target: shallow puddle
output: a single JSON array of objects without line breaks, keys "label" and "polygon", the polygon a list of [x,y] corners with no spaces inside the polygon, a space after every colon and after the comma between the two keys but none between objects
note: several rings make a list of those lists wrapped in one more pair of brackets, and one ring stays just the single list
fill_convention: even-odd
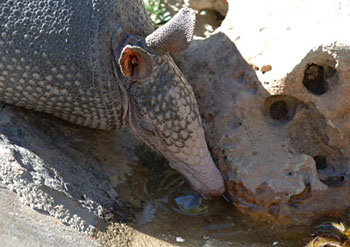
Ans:
[{"label": "shallow puddle", "polygon": [[[143,212],[141,219],[135,226],[138,230],[155,237],[185,246],[289,246],[303,246],[310,238],[310,229],[302,227],[291,229],[277,229],[270,224],[252,221],[250,217],[240,214],[234,207],[234,206],[223,199],[219,199],[214,201],[208,201],[197,199],[194,192],[185,191],[181,192],[177,191],[164,197],[150,201]],[[145,214],[150,221],[144,221]]]},{"label": "shallow puddle", "polygon": [[[312,239],[311,235],[311,227],[305,227],[281,228],[268,223],[254,221],[249,217],[238,212],[232,204],[223,198],[215,200],[207,200],[202,198],[194,191],[190,187],[178,173],[170,168],[166,165],[154,166],[149,167],[146,163],[146,167],[150,168],[150,174],[147,176],[145,172],[138,171],[146,168],[136,168],[133,176],[129,178],[126,186],[122,190],[132,188],[132,193],[120,193],[120,187],[118,193],[123,194],[123,197],[133,196],[137,194],[142,202],[141,212],[136,214],[135,218],[132,223],[128,223],[133,229],[163,241],[179,246],[254,246],[258,247],[273,246],[303,246]],[[139,189],[134,185],[138,184]],[[150,243],[150,246],[157,246]]]}]

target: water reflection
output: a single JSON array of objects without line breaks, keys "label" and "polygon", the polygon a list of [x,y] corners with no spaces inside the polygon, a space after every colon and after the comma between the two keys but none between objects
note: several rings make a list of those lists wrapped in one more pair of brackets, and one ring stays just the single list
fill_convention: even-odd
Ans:
[{"label": "water reflection", "polygon": [[[219,246],[253,246],[257,247],[274,246],[303,246],[311,239],[310,235],[311,229],[307,227],[279,228],[267,223],[254,221],[249,216],[243,215],[236,210],[233,205],[223,198],[215,200],[206,200],[200,197],[197,192],[193,191],[190,187],[178,173],[169,168],[159,178],[158,186],[149,186],[157,189],[149,192],[149,198],[139,219],[136,228],[145,233],[181,246],[210,246],[214,247]],[[183,242],[175,241],[181,238]]]},{"label": "water reflection", "polygon": [[177,212],[184,215],[194,216],[198,216],[200,215],[202,216],[208,214],[209,202],[210,201],[202,199],[200,195],[196,192],[192,191],[186,191],[182,193],[181,192],[175,193],[173,193],[170,203],[172,204],[172,209]]}]

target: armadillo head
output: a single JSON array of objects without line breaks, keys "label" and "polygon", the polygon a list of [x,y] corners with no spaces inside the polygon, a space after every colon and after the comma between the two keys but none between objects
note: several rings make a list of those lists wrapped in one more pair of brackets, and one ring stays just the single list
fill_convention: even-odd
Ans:
[{"label": "armadillo head", "polygon": [[131,128],[134,135],[145,142],[154,149],[159,151],[170,161],[170,165],[184,176],[196,191],[207,196],[220,196],[225,190],[222,176],[213,161],[207,147],[196,100],[192,88],[174,62],[169,53],[186,49],[192,40],[195,18],[194,12],[190,9],[182,9],[171,21],[145,38],[129,35],[117,54],[117,64],[120,76],[123,77],[120,87],[124,100],[124,120]]}]

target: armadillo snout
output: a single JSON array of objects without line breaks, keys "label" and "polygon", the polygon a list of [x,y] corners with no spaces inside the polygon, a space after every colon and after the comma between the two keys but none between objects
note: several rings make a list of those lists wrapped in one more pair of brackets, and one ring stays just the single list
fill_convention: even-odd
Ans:
[{"label": "armadillo snout", "polygon": [[197,132],[194,136],[193,140],[188,141],[186,146],[178,153],[172,154],[178,159],[170,163],[170,166],[179,171],[188,181],[195,190],[203,195],[213,197],[217,197],[222,195],[225,191],[224,182],[221,174],[215,165],[209,152],[204,138],[203,129],[201,127],[194,131]]},{"label": "armadillo snout", "polygon": [[187,139],[183,139],[183,148],[176,150],[176,148],[173,149],[173,153],[170,153],[169,159],[173,161],[170,165],[184,175],[194,189],[200,193],[212,197],[220,196],[225,191],[223,179],[218,169],[215,165],[207,147],[201,122],[199,117],[186,127],[191,134]]}]

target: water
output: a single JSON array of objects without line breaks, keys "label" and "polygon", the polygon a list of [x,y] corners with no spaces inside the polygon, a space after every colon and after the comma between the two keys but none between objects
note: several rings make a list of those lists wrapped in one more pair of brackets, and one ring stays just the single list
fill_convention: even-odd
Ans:
[{"label": "water", "polygon": [[[208,247],[225,246],[251,246],[255,247],[280,246],[303,246],[312,239],[311,235],[312,227],[300,227],[282,228],[269,223],[252,220],[249,216],[241,214],[233,205],[223,198],[215,200],[206,200],[200,197],[196,192],[192,190],[179,174],[170,168],[166,166],[158,168],[158,174],[152,174],[156,171],[151,169],[151,173],[149,177],[143,178],[148,191],[144,193],[145,201],[142,211],[136,218],[132,225],[139,231],[162,240],[181,246],[204,246]],[[137,178],[137,172],[131,179],[140,181],[143,179]],[[140,182],[142,189],[145,190],[144,184]]]}]

